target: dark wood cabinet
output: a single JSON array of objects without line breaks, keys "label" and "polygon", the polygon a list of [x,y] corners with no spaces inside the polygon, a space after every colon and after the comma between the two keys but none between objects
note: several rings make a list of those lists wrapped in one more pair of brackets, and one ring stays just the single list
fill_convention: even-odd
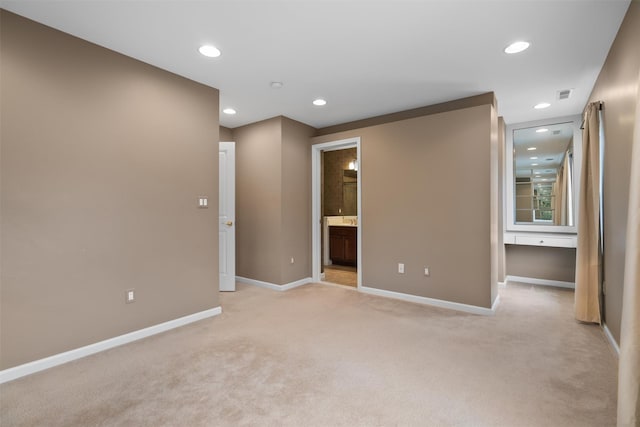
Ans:
[{"label": "dark wood cabinet", "polygon": [[329,252],[330,258],[333,264],[346,265],[350,265],[355,266],[357,262],[357,227],[341,226],[329,226]]}]

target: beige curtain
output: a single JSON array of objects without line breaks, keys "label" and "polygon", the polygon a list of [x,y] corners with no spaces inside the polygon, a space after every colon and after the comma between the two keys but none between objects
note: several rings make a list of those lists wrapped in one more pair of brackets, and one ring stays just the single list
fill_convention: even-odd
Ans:
[{"label": "beige curtain", "polygon": [[575,316],[578,320],[586,322],[600,323],[601,319],[599,293],[600,281],[600,204],[599,200],[600,164],[599,118],[598,114],[600,106],[599,101],[588,105],[584,113],[582,170],[579,189],[580,201],[578,209],[578,239],[576,265]]},{"label": "beige curtain", "polygon": [[553,201],[554,217],[554,225],[562,225],[562,206],[563,190],[562,183],[564,172],[564,168],[561,166],[558,171],[558,172],[554,186],[554,194],[555,196]]},{"label": "beige curtain", "polygon": [[560,219],[561,217],[560,225],[569,225],[569,209],[570,197],[569,199],[570,191],[570,178],[571,178],[570,174],[571,172],[569,164],[570,162],[570,154],[568,150],[565,154],[565,157],[563,165],[563,169],[561,186],[562,190],[560,201],[561,206]]},{"label": "beige curtain", "polygon": [[569,153],[567,150],[563,163],[558,172],[556,181],[554,185],[555,190],[554,192],[555,196],[554,201],[554,221],[555,225],[569,225],[568,216],[568,206],[569,200],[568,198],[570,189],[568,187],[570,184],[569,180],[570,176],[569,163]]},{"label": "beige curtain", "polygon": [[627,232],[622,318],[621,323],[620,351],[618,387],[618,426],[640,426],[640,88],[637,104],[632,156]]}]

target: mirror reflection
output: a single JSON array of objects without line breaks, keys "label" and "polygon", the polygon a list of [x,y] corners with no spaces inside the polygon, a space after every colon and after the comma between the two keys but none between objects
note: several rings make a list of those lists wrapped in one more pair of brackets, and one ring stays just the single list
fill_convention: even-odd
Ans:
[{"label": "mirror reflection", "polygon": [[357,216],[357,148],[352,148],[342,149],[322,152],[322,208],[323,216]]},{"label": "mirror reflection", "polygon": [[573,153],[573,123],[559,123],[555,124],[513,130],[514,175],[514,224],[532,224],[574,226],[574,176]]},{"label": "mirror reflection", "polygon": [[[352,169],[343,170],[343,215],[348,216],[357,216],[357,171],[354,165]],[[355,165],[355,161],[352,162]]]}]

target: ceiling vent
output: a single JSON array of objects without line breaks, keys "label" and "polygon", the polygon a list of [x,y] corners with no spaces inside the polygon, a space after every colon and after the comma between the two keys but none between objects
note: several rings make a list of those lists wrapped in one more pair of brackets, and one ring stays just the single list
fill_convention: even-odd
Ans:
[{"label": "ceiling vent", "polygon": [[555,135],[559,135],[561,132],[560,130],[556,130],[552,132],[554,136]]},{"label": "ceiling vent", "polygon": [[558,91],[558,98],[559,100],[563,100],[567,99],[571,96],[572,92],[572,89],[566,89],[568,90],[564,90]]}]

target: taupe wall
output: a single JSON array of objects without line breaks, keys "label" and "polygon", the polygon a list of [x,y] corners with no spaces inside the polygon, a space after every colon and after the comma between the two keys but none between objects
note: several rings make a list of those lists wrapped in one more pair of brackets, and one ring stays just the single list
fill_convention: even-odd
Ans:
[{"label": "taupe wall", "polygon": [[[236,215],[237,225],[236,246],[237,250],[236,269],[238,276],[276,284],[285,284],[309,277],[311,273],[311,172],[309,139],[315,130],[308,126],[284,117],[276,117],[271,119],[233,129],[232,140],[236,141]],[[289,262],[294,257],[294,263]]]},{"label": "taupe wall", "polygon": [[[344,215],[343,204],[343,174],[345,169],[348,169],[349,162],[357,158],[357,151],[355,147],[350,149],[338,150],[325,152],[323,156],[323,216],[329,216]],[[353,213],[348,215],[354,215]]]},{"label": "taupe wall", "polygon": [[500,221],[502,209],[500,202],[500,161],[500,133],[499,120],[495,106],[495,99],[490,108],[489,164],[489,168],[488,172],[489,176],[489,229],[490,251],[489,257],[490,265],[490,302],[493,303],[498,297],[498,287],[500,258],[503,247],[499,247],[501,230],[500,225]]},{"label": "taupe wall", "polygon": [[[218,91],[177,76],[1,10],[1,188],[1,369],[7,368],[218,306],[217,190]],[[209,195],[210,209],[196,209],[197,196]],[[125,289],[136,288],[137,302],[125,305]]]},{"label": "taupe wall", "polygon": [[506,275],[570,282],[575,282],[575,264],[576,250],[571,248],[541,247],[518,245],[506,245]]},{"label": "taupe wall", "polygon": [[233,137],[232,130],[223,126],[220,126],[219,131],[219,135],[220,141],[225,142],[231,142],[233,141]]},{"label": "taupe wall", "polygon": [[236,144],[236,272],[238,276],[274,283],[280,283],[282,254],[281,239],[282,201],[281,118],[278,117],[233,129],[233,140]]},{"label": "taupe wall", "polygon": [[[461,109],[316,137],[311,142],[320,143],[361,136],[362,226],[362,263],[363,285],[376,288],[490,308],[492,299],[492,254],[496,249],[497,236],[491,237],[492,228],[497,231],[497,172],[492,176],[491,168],[492,162],[497,168],[498,144],[497,120],[493,105],[495,101],[492,95],[484,105]],[[406,274],[397,274],[398,262],[405,263]],[[422,270],[426,266],[431,267],[431,277],[425,277]]]},{"label": "taupe wall", "polygon": [[640,2],[632,1],[592,92],[590,101],[604,101],[603,116],[605,134],[604,201],[605,224],[604,228],[605,256],[604,261],[606,290],[604,319],[614,337],[619,341],[623,286],[630,165],[635,117],[635,108],[638,95],[638,74],[640,67]]},{"label": "taupe wall", "polygon": [[506,126],[503,117],[498,117],[498,147],[499,151],[498,160],[498,174],[498,195],[499,193],[498,204],[499,211],[498,220],[498,279],[497,277],[498,282],[504,282],[506,277],[504,236],[505,224],[505,154],[506,148],[505,144]]},{"label": "taupe wall", "polygon": [[[282,117],[282,210],[282,276],[280,284],[284,284],[306,278],[311,277],[311,151],[309,144],[311,136],[316,132],[314,128],[288,118]],[[295,264],[290,263],[291,256],[295,258]]]}]

